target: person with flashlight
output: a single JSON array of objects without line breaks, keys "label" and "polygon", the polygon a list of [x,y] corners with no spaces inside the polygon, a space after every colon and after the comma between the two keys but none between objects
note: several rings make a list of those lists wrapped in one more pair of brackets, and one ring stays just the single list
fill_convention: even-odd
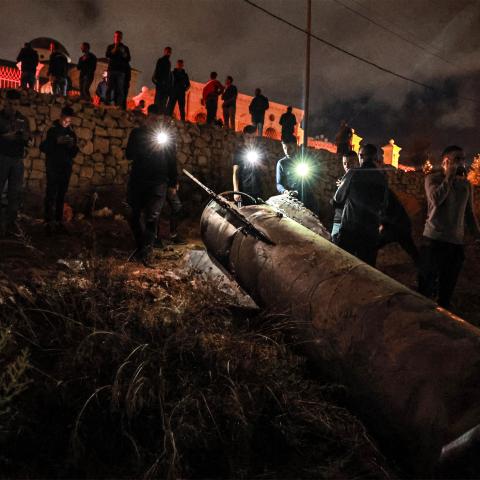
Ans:
[{"label": "person with flashlight", "polygon": [[[252,125],[247,125],[243,130],[245,145],[236,149],[233,155],[233,190],[237,192],[243,192],[255,198],[261,197],[262,187],[261,189],[260,173],[263,165],[261,157],[259,152],[252,143],[256,133],[256,128]],[[249,199],[235,193],[234,199],[240,206]]]},{"label": "person with flashlight", "polygon": [[295,142],[283,143],[282,144],[285,156],[277,162],[276,169],[276,184],[278,193],[296,197],[303,203],[306,208],[310,209],[313,213],[318,214],[318,206],[314,195],[312,191],[312,178],[315,174],[313,164],[306,159],[297,154],[297,146]]},{"label": "person with flashlight", "polygon": [[[126,158],[132,162],[127,193],[127,201],[131,208],[131,215],[130,224],[136,243],[136,249],[129,259],[143,263],[146,267],[152,267],[150,259],[157,234],[157,228],[159,217],[167,196],[176,193],[177,177],[177,166],[175,140],[162,127],[160,120],[161,111],[158,105],[153,104],[148,107],[148,115],[143,125],[132,130],[128,140],[126,151]],[[144,218],[142,223],[142,214]]]}]

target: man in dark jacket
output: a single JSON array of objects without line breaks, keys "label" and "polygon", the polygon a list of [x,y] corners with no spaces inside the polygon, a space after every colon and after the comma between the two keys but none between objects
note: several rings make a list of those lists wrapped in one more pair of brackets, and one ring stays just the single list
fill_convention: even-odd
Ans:
[{"label": "man in dark jacket", "polygon": [[382,216],[385,210],[388,191],[388,185],[386,177],[377,166],[377,148],[370,143],[361,148],[359,154],[360,168],[349,170],[338,187],[333,199],[336,204],[344,205],[337,245],[370,265],[375,267],[379,240],[379,229]]},{"label": "man in dark jacket", "polygon": [[77,68],[80,72],[79,78],[80,88],[80,94],[82,99],[87,101],[91,101],[90,88],[92,84],[94,77],[96,69],[97,63],[97,58],[94,54],[90,52],[90,44],[87,42],[83,42],[81,45],[81,50],[83,55],[78,60]]},{"label": "man in dark jacket", "polygon": [[77,144],[77,137],[71,126],[72,118],[74,114],[72,107],[64,107],[61,112],[60,119],[55,121],[47,133],[46,139],[42,143],[40,147],[41,151],[46,154],[46,191],[44,207],[45,209],[45,221],[47,230],[47,234],[57,233],[68,233],[63,223],[63,216],[65,196],[67,192],[72,171],[73,161],[79,150]]},{"label": "man in dark jacket", "polygon": [[261,94],[261,89],[257,88],[255,91],[255,95],[251,102],[249,106],[249,111],[251,115],[252,120],[252,124],[256,127],[258,136],[262,137],[263,133],[263,129],[264,123],[265,113],[269,108],[269,103],[268,98]]},{"label": "man in dark jacket", "polygon": [[290,195],[296,197],[309,209],[314,213],[318,215],[318,204],[311,187],[316,174],[314,164],[304,159],[299,155],[297,155],[297,145],[293,142],[282,144],[285,156],[277,162],[276,169],[276,181],[277,191],[281,194]]},{"label": "man in dark jacket", "polygon": [[2,219],[1,234],[6,231],[7,235],[15,235],[18,230],[16,223],[17,216],[20,203],[24,169],[23,160],[25,152],[30,136],[30,132],[28,119],[18,111],[20,104],[20,92],[16,90],[8,90],[6,96],[4,109],[0,111],[0,192],[3,193],[7,180],[8,182],[8,189],[7,193],[8,203],[6,225]]},{"label": "man in dark jacket", "polygon": [[172,52],[171,47],[164,47],[164,55],[158,59],[156,65],[152,80],[155,86],[155,98],[154,103],[159,106],[160,112],[162,114],[167,114],[167,110],[168,100],[171,93],[172,83],[172,78],[170,57]]},{"label": "man in dark jacket", "polygon": [[428,212],[423,235],[423,245],[421,249],[421,264],[419,279],[419,292],[426,296],[433,297],[438,293],[438,304],[445,308],[450,308],[450,303],[464,260],[464,244],[465,226],[468,226],[477,239],[480,239],[480,229],[474,213],[473,202],[473,189],[468,179],[465,164],[465,155],[462,148],[453,144],[442,152],[442,170],[425,176],[425,189],[428,207]]},{"label": "man in dark jacket", "polygon": [[171,92],[168,103],[168,114],[172,117],[177,101],[179,107],[180,117],[183,122],[186,118],[185,113],[185,107],[186,93],[190,87],[190,83],[188,75],[184,69],[184,63],[182,59],[177,60],[176,68],[173,70],[172,75],[173,83]]},{"label": "man in dark jacket", "polygon": [[[332,198],[331,203],[334,208],[334,215],[332,229],[331,234],[331,238],[334,243],[337,243],[339,233],[340,229],[344,206],[343,204],[336,204]],[[346,154],[343,155],[342,162],[345,174],[342,178],[337,180],[337,187],[341,184],[346,175],[350,169],[359,167],[358,157],[356,152],[352,150]]]},{"label": "man in dark jacket", "polygon": [[235,132],[236,103],[238,92],[237,87],[233,83],[233,76],[227,76],[225,85],[225,89],[222,95],[223,105],[222,104],[224,123],[224,127],[228,129],[229,128]]},{"label": "man in dark jacket", "polygon": [[[142,262],[145,266],[150,266],[149,259],[156,237],[159,217],[168,193],[175,194],[177,182],[177,167],[175,139],[169,137],[168,133],[162,129],[160,109],[157,105],[153,104],[148,107],[148,116],[143,125],[132,130],[129,137],[126,152],[127,159],[132,161],[128,189],[128,202],[132,210],[131,215],[131,227],[136,243],[136,249],[130,259]],[[144,223],[140,220],[144,213]]]},{"label": "man in dark jacket", "polygon": [[36,72],[37,66],[39,62],[39,58],[38,54],[35,49],[32,48],[30,43],[25,43],[24,46],[19,53],[17,57],[17,63],[21,61],[21,87],[27,89],[34,89],[36,82]]},{"label": "man in dark jacket", "polygon": [[122,43],[123,35],[122,31],[116,31],[114,34],[114,43],[108,46],[106,52],[106,57],[109,61],[108,68],[108,85],[106,98],[108,99],[113,98],[115,104],[121,108],[124,106],[125,94],[125,88],[126,76],[130,67],[129,63],[131,59],[129,48]]},{"label": "man in dark jacket", "polygon": [[281,140],[286,143],[295,142],[296,140],[294,135],[294,131],[296,123],[297,123],[296,118],[292,111],[293,110],[291,106],[289,106],[286,111],[280,118],[279,123],[282,127],[281,134]]},{"label": "man in dark jacket", "polygon": [[67,76],[68,78],[68,60],[64,54],[58,50],[55,42],[50,42],[50,48],[51,54],[49,58],[49,65],[47,73],[50,79],[53,95],[59,95],[66,96],[68,83]]}]

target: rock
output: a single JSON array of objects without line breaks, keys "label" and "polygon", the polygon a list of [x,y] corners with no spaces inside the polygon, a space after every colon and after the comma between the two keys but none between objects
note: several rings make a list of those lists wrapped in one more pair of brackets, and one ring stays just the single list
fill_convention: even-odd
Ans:
[{"label": "rock", "polygon": [[105,165],[102,163],[95,163],[94,168],[95,172],[100,173],[104,173],[105,171]]},{"label": "rock", "polygon": [[202,155],[201,155],[199,156],[198,157],[198,165],[203,166],[207,166],[208,164],[208,160],[206,156]]},{"label": "rock", "polygon": [[36,170],[32,170],[28,176],[29,180],[42,179],[44,178],[44,174],[43,171]]},{"label": "rock", "polygon": [[69,186],[70,185],[72,187],[76,187],[78,185],[79,179],[78,175],[76,173],[72,173],[70,180]]},{"label": "rock", "polygon": [[41,154],[39,148],[37,147],[30,147],[28,150],[28,156],[34,158],[39,158]]},{"label": "rock", "polygon": [[50,108],[50,119],[53,121],[59,119],[61,114],[61,108],[57,106],[53,106],[53,104]]},{"label": "rock", "polygon": [[95,163],[104,163],[104,155],[101,153],[97,152],[92,155],[92,161]]},{"label": "rock", "polygon": [[208,143],[207,142],[204,138],[200,137],[198,137],[195,141],[194,143],[195,147],[201,149],[207,147]]},{"label": "rock", "polygon": [[92,120],[91,120],[84,118],[82,121],[82,126],[89,129],[94,130],[95,126],[95,122]]},{"label": "rock", "polygon": [[76,117],[74,116],[72,117],[71,118],[71,124],[74,126],[79,127],[82,123],[82,119],[80,117]]},{"label": "rock", "polygon": [[90,141],[86,141],[83,146],[80,143],[80,148],[79,146],[81,152],[86,155],[90,155],[92,154],[94,150],[94,146],[92,142]]},{"label": "rock", "polygon": [[81,168],[79,164],[75,163],[74,163],[72,167],[72,171],[73,173],[77,173],[77,174],[79,173]]},{"label": "rock", "polygon": [[109,136],[119,138],[123,138],[125,135],[125,131],[122,129],[112,128],[108,128],[107,131]]},{"label": "rock", "polygon": [[105,160],[104,160],[106,165],[112,167],[114,167],[115,166],[117,162],[115,158],[111,155],[107,155],[106,157],[105,155]]},{"label": "rock", "polygon": [[93,145],[94,151],[106,154],[109,153],[109,140],[105,138],[100,137],[96,137],[94,140]]},{"label": "rock", "polygon": [[116,175],[116,171],[115,168],[109,167],[107,166],[105,169],[105,173],[107,178],[113,180],[114,179]]},{"label": "rock", "polygon": [[111,145],[115,145],[120,146],[122,145],[122,140],[118,138],[111,138],[110,141]]},{"label": "rock", "polygon": [[90,179],[93,177],[94,171],[92,167],[84,166],[82,166],[80,172],[80,177],[83,178]]},{"label": "rock", "polygon": [[188,133],[181,135],[182,141],[183,143],[187,144],[192,142],[192,138]]},{"label": "rock", "polygon": [[114,145],[111,145],[110,150],[111,150],[111,154],[118,160],[122,160],[124,157],[124,153],[122,148],[118,146]]},{"label": "rock", "polygon": [[44,115],[49,113],[50,111],[49,107],[46,105],[39,105],[37,108],[37,112]]},{"label": "rock", "polygon": [[85,156],[82,154],[77,154],[74,159],[74,164],[81,165],[83,165],[85,161]]},{"label": "rock", "polygon": [[116,128],[118,125],[118,121],[109,116],[105,116],[104,121],[105,122],[103,122],[106,127],[112,128]]},{"label": "rock", "polygon": [[187,154],[186,156],[183,152],[179,152],[177,155],[177,161],[182,165],[186,163],[187,159]]},{"label": "rock", "polygon": [[126,116],[126,112],[120,109],[109,108],[108,110],[108,114],[112,117],[117,119]]},{"label": "rock", "polygon": [[41,159],[35,159],[35,157],[32,161],[32,168],[33,170],[37,170],[43,172],[45,171],[45,161]]},{"label": "rock", "polygon": [[102,175],[101,175],[98,173],[94,173],[92,177],[91,181],[93,185],[103,185],[105,184],[105,180]]},{"label": "rock", "polygon": [[95,129],[95,136],[107,137],[108,135],[107,130],[99,126],[96,126]]},{"label": "rock", "polygon": [[83,127],[79,127],[75,129],[75,132],[78,138],[80,139],[89,140],[93,137],[93,133],[91,129]]}]

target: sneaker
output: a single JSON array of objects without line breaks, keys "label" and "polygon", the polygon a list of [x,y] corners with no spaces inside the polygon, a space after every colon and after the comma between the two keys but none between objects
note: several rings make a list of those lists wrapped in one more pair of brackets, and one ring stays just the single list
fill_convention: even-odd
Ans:
[{"label": "sneaker", "polygon": [[180,236],[181,235],[175,234],[177,235],[170,236],[170,242],[176,245],[183,245],[187,244],[187,241]]}]

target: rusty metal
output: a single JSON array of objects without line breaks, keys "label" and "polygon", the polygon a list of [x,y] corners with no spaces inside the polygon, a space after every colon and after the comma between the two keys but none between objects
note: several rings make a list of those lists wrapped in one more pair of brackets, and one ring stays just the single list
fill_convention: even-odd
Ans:
[{"label": "rusty metal", "polygon": [[202,238],[209,254],[231,274],[256,303],[272,312],[286,314],[296,324],[307,354],[319,364],[329,369],[337,380],[347,385],[365,419],[379,438],[386,440],[397,450],[412,473],[419,476],[430,475],[440,456],[442,448],[480,423],[480,330],[340,249],[324,238],[266,205],[243,206],[240,211],[255,227],[268,235],[276,245],[271,245],[240,233],[219,210],[217,206],[211,203],[204,210],[201,221]]}]

